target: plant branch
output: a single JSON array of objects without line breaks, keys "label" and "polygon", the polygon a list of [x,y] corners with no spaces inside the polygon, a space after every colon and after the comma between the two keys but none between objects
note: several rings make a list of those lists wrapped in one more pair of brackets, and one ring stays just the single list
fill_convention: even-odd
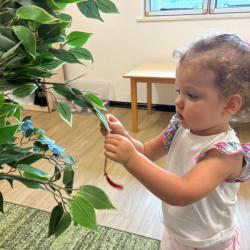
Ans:
[{"label": "plant branch", "polygon": [[14,175],[6,173],[0,173],[0,176],[4,176],[12,178],[15,178],[20,180],[29,181],[31,182],[40,184],[45,185],[48,183],[45,181],[38,180],[29,178],[23,177],[19,175]]},{"label": "plant branch", "polygon": [[71,79],[67,81],[66,80],[66,84],[69,82],[76,80],[86,75],[87,74],[83,74],[83,75],[77,77],[73,79]]},{"label": "plant branch", "polygon": [[72,165],[76,163],[76,162],[80,160],[81,159],[77,159],[74,163],[72,163],[66,167],[55,173],[54,174],[50,179],[49,182],[50,184],[52,180],[55,176],[69,168],[73,166]]},{"label": "plant branch", "polygon": [[74,201],[75,200],[62,196],[61,196],[52,191],[47,188],[46,184],[44,184],[46,189],[54,195],[59,197],[70,201]]},{"label": "plant branch", "polygon": [[1,4],[0,5],[0,9],[10,2],[13,0],[7,0]]}]

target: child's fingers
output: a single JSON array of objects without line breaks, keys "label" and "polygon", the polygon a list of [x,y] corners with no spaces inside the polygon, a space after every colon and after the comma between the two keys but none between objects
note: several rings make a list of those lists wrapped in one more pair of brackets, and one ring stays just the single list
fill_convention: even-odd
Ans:
[{"label": "child's fingers", "polygon": [[118,146],[119,145],[119,141],[117,139],[113,138],[107,138],[107,135],[104,142],[105,144],[105,146],[109,144],[111,145]]},{"label": "child's fingers", "polygon": [[105,117],[107,121],[113,122],[117,122],[119,120],[117,118],[110,114],[107,114]]},{"label": "child's fingers", "polygon": [[106,139],[111,139],[119,141],[121,141],[124,137],[118,134],[108,134],[106,137]]},{"label": "child's fingers", "polygon": [[112,152],[108,151],[105,151],[104,154],[108,159],[115,160],[116,158],[116,154]]},{"label": "child's fingers", "polygon": [[115,145],[109,144],[105,144],[104,149],[105,147],[106,151],[113,152],[114,154],[117,150],[117,147]]}]

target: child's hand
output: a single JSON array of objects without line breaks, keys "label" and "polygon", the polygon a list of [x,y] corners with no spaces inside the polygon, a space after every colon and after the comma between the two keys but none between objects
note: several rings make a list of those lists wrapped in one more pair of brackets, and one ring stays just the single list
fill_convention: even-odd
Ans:
[{"label": "child's hand", "polygon": [[136,156],[137,152],[135,148],[131,142],[126,138],[122,136],[115,134],[110,134],[106,136],[105,141],[105,147],[106,151],[105,152],[105,156],[110,159],[123,165],[126,165],[132,158]]},{"label": "child's hand", "polygon": [[[111,134],[118,134],[124,136],[125,136],[125,130],[123,126],[117,118],[110,114],[109,114],[105,116],[105,117],[109,126],[111,130]],[[106,136],[107,132],[107,130],[102,122],[100,124],[100,131],[103,136]]]}]

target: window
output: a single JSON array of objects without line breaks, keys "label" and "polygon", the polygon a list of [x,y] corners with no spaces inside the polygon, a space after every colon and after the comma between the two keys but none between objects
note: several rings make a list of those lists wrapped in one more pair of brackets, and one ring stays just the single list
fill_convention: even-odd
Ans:
[{"label": "window", "polygon": [[203,14],[230,13],[235,13],[250,12],[250,0],[146,0],[145,4],[146,16],[158,16],[181,15],[186,15]]}]

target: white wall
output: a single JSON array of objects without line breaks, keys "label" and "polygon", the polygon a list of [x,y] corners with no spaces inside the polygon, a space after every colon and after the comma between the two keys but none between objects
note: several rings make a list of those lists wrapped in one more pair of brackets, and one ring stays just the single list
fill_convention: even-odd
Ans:
[{"label": "white wall", "polygon": [[[93,35],[84,47],[91,52],[95,60],[93,71],[91,63],[87,63],[87,68],[81,65],[73,64],[65,66],[66,76],[67,79],[72,79],[86,72],[88,74],[82,78],[85,82],[89,80],[99,82],[110,82],[111,86],[111,91],[110,100],[119,101],[130,102],[130,84],[129,79],[122,79],[124,74],[143,63],[148,62],[172,62],[172,52],[176,47],[180,47],[184,45],[202,31],[212,28],[224,30],[231,33],[235,33],[246,40],[250,40],[249,18],[229,19],[198,20],[147,22],[137,22],[136,18],[141,16],[141,0],[112,0],[120,11],[120,15],[114,14],[101,14],[105,22],[103,24],[101,21],[84,17],[79,11],[76,5],[69,6],[67,11],[73,18],[73,24],[71,28],[67,33],[75,30],[93,33]],[[154,84],[153,89],[153,103],[158,104],[166,104],[173,105],[176,94],[172,91],[175,89],[175,85],[158,84]],[[146,102],[146,85],[142,83],[138,83],[138,102]]]}]

